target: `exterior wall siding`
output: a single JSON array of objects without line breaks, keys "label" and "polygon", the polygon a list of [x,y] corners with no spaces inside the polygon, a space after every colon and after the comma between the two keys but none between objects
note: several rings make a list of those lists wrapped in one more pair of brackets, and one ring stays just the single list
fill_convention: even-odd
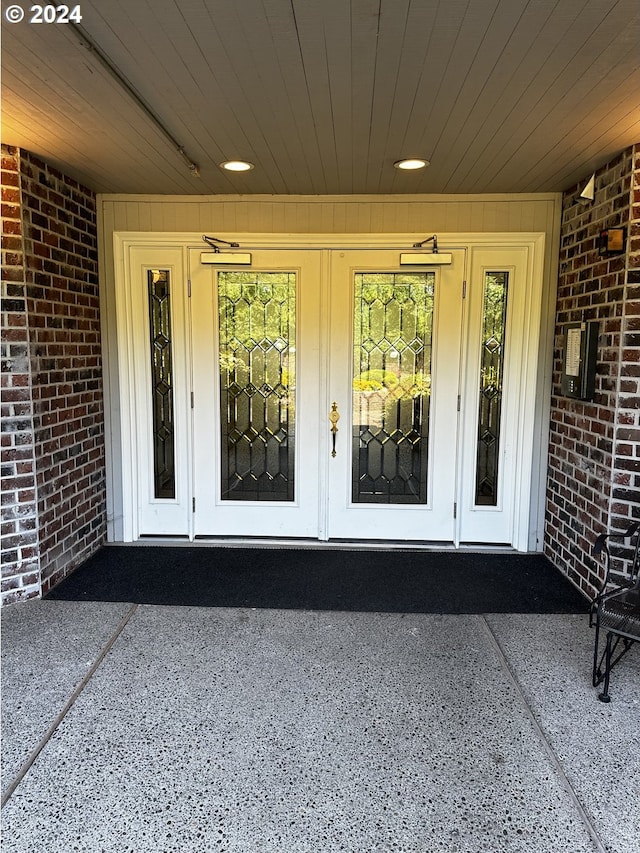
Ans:
[{"label": "exterior wall siding", "polygon": [[484,195],[327,196],[138,196],[104,195],[98,197],[106,236],[115,231],[216,233],[220,232],[261,233],[403,233],[424,232],[425,237],[434,233],[503,232],[547,232],[554,223],[558,194],[516,195],[518,194]]},{"label": "exterior wall siding", "polygon": [[[593,596],[602,580],[602,566],[589,555],[597,534],[607,530],[624,531],[632,520],[640,518],[640,145],[627,150],[597,172],[595,202],[585,207],[576,201],[581,187],[575,187],[564,195],[556,323],[545,539],[545,554],[589,596]],[[560,389],[565,323],[597,320],[600,324],[595,398],[591,403],[563,397]],[[628,235],[625,254],[600,257],[596,241],[602,229],[623,225]],[[617,555],[623,561],[627,555],[623,548]]]},{"label": "exterior wall siding", "polygon": [[[3,320],[12,330],[7,346],[14,358],[9,380],[15,385],[17,368],[24,370],[19,379],[29,396],[18,410],[7,411],[9,427],[23,426],[20,440],[31,450],[30,468],[27,474],[27,460],[20,460],[24,472],[16,482],[17,472],[6,468],[9,484],[18,486],[18,498],[33,499],[33,511],[27,515],[22,502],[12,513],[21,515],[17,526],[30,524],[29,530],[15,531],[3,541],[3,557],[15,565],[14,574],[3,580],[3,602],[43,594],[104,543],[106,527],[105,496],[104,424],[97,256],[96,203],[92,193],[23,150],[3,149],[3,155],[16,166],[18,182],[13,195],[11,227],[20,231],[21,248],[5,234],[16,265],[9,268],[15,281],[7,285],[7,305],[16,311],[3,312]],[[13,431],[13,447],[3,438],[14,457],[17,431]],[[25,547],[34,564],[24,564]],[[17,327],[24,340],[17,341]]]}]

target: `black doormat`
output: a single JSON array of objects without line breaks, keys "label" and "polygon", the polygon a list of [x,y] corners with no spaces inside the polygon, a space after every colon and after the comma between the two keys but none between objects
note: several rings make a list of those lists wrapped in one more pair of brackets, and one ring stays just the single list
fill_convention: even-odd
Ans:
[{"label": "black doormat", "polygon": [[45,597],[50,600],[100,601],[163,605],[383,612],[463,614],[486,613],[585,613],[588,603],[570,582],[563,577],[544,556],[537,554],[271,548],[108,546],[101,549]]}]

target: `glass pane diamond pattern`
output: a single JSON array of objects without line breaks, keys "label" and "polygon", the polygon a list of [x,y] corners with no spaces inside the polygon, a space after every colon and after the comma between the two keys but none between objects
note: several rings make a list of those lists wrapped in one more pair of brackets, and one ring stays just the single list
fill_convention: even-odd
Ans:
[{"label": "glass pane diamond pattern", "polygon": [[418,273],[359,273],[355,275],[353,373],[353,476],[352,499],[354,503],[404,504],[427,504],[427,486],[429,410],[431,383],[431,357],[435,272]]},{"label": "glass pane diamond pattern", "polygon": [[500,435],[504,363],[504,345],[506,321],[508,283],[509,272],[485,272],[482,319],[482,341],[480,361],[480,378],[477,440],[475,504],[485,506],[498,506],[498,492]]},{"label": "glass pane diamond pattern", "polygon": [[221,271],[218,276],[220,401],[222,447],[221,496],[223,500],[250,501],[294,501],[296,274],[287,272]]},{"label": "glass pane diamond pattern", "polygon": [[175,499],[175,459],[174,436],[173,379],[172,354],[170,290],[170,270],[147,270],[147,286],[149,310],[149,326],[151,361],[151,385],[154,474],[154,497]]}]

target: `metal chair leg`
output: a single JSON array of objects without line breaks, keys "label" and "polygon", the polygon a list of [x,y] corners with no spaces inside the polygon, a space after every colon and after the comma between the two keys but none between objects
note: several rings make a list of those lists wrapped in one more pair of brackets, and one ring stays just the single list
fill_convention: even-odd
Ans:
[{"label": "metal chair leg", "polygon": [[599,655],[599,637],[600,629],[599,618],[595,624],[595,636],[594,655],[593,664],[592,681],[594,688],[598,685],[601,679]]},{"label": "metal chair leg", "polygon": [[605,657],[605,663],[604,684],[602,692],[598,696],[599,700],[604,703],[608,703],[612,700],[609,695],[609,686],[611,666],[613,635],[610,631],[607,635]]}]

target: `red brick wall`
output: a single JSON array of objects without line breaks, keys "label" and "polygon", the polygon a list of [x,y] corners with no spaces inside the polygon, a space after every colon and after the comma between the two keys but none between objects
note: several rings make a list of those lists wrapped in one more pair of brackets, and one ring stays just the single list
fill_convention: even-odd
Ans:
[{"label": "red brick wall", "polygon": [[[24,325],[28,333],[28,375],[32,404],[33,455],[37,501],[37,530],[40,582],[43,594],[100,546],[106,537],[103,409],[95,199],[92,193],[25,151],[10,154],[19,157],[20,191],[15,207],[20,209],[23,251],[23,279]],[[5,599],[13,598],[2,582]]]},{"label": "red brick wall", "polygon": [[[589,555],[596,535],[608,529],[623,530],[640,515],[640,145],[626,151],[597,172],[595,202],[584,207],[575,200],[588,177],[564,196],[556,325],[545,538],[544,553],[588,595],[593,596],[602,574],[600,565]],[[560,387],[565,323],[597,320],[600,325],[595,399],[589,403],[562,397]],[[599,256],[596,241],[602,228],[624,226],[628,234],[626,253],[610,257]]]},{"label": "red brick wall", "polygon": [[1,324],[2,328],[1,401],[2,422],[0,456],[2,572],[1,591],[3,603],[37,596],[40,591],[40,568],[33,423],[33,415],[28,318],[26,307],[25,263],[21,209],[20,154],[15,148],[2,148],[2,281]]}]

